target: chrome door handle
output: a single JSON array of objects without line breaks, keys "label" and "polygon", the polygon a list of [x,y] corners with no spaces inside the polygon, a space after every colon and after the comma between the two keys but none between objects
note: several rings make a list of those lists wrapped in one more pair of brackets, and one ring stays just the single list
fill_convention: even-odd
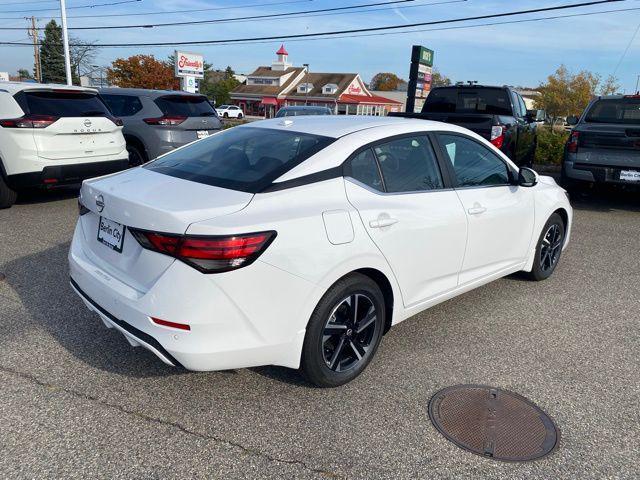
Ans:
[{"label": "chrome door handle", "polygon": [[468,213],[472,215],[476,215],[484,213],[487,209],[485,207],[479,206],[475,206],[473,207],[468,209]]},{"label": "chrome door handle", "polygon": [[373,220],[369,222],[369,226],[372,228],[381,228],[389,226],[396,224],[399,220],[392,218],[385,218],[377,220]]}]

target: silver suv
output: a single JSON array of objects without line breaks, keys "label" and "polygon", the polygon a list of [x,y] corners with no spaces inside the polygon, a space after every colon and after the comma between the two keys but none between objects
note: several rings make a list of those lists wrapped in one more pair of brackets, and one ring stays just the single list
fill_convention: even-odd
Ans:
[{"label": "silver suv", "polygon": [[132,167],[144,163],[185,144],[208,136],[220,130],[222,126],[214,109],[205,96],[178,91],[153,90],[126,88],[100,88],[100,95],[116,117],[122,119],[124,126],[123,132],[129,154],[129,162]]}]

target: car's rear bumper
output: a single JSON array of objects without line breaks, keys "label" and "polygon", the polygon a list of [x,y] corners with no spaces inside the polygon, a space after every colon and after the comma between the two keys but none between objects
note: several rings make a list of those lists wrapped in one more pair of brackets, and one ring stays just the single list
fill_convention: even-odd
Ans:
[{"label": "car's rear bumper", "polygon": [[[298,368],[306,324],[319,296],[318,286],[259,261],[236,271],[206,276],[176,259],[145,292],[137,290],[105,270],[92,260],[92,254],[83,243],[84,236],[78,224],[69,253],[69,261],[72,286],[90,309],[98,314],[106,325],[114,327],[124,334],[132,345],[145,347],[169,365],[180,365],[189,370],[204,371],[243,368],[270,364]],[[159,325],[153,322],[152,317],[189,325],[189,331]]]},{"label": "car's rear bumper", "polygon": [[8,185],[15,189],[40,186],[51,187],[80,183],[86,179],[105,175],[123,170],[129,167],[128,158],[118,159],[118,160],[60,165],[53,165],[44,167],[41,171],[8,175],[7,180]]},{"label": "car's rear bumper", "polygon": [[631,182],[620,179],[620,174],[622,170],[640,171],[640,167],[624,167],[607,165],[589,164],[565,160],[562,167],[564,177],[575,181],[581,181],[595,183],[605,183],[631,185],[636,185],[640,186],[639,182]]}]

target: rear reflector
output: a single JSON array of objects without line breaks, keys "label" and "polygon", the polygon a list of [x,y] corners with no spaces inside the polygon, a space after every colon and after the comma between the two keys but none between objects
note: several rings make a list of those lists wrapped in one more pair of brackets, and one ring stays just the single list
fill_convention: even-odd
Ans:
[{"label": "rear reflector", "polygon": [[152,322],[157,324],[160,325],[173,328],[190,331],[191,330],[190,325],[168,321],[152,317],[151,318]]},{"label": "rear reflector", "polygon": [[142,247],[174,257],[205,273],[218,273],[236,269],[250,264],[264,251],[276,236],[276,232],[272,231],[226,236],[188,236],[168,234],[130,229],[132,234]]},{"label": "rear reflector", "polygon": [[146,118],[142,120],[149,125],[172,126],[179,125],[187,119],[187,116],[176,116],[178,115],[171,116],[165,115],[165,116],[153,118]]}]

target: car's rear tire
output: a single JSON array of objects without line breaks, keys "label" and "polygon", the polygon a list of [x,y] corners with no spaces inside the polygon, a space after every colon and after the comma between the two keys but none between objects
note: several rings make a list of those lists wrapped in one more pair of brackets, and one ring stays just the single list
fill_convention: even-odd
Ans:
[{"label": "car's rear tire", "polygon": [[335,387],[347,383],[355,378],[365,369],[372,359],[381,341],[385,324],[385,306],[384,297],[378,285],[368,277],[360,274],[351,274],[335,283],[320,300],[310,319],[307,329],[302,353],[301,368],[308,381],[319,387]]},{"label": "car's rear tire", "polygon": [[141,165],[146,162],[146,157],[142,150],[136,145],[132,144],[127,144],[127,148],[129,161],[129,167],[133,167]]},{"label": "car's rear tire", "polygon": [[238,119],[242,119],[243,118],[243,114],[241,113],[239,113],[237,117]]},{"label": "car's rear tire", "polygon": [[554,271],[560,259],[565,238],[566,227],[562,218],[559,214],[553,213],[550,217],[543,228],[537,243],[536,248],[532,271],[527,274],[530,279],[536,281],[541,281],[549,278]]},{"label": "car's rear tire", "polygon": [[1,174],[0,176],[0,209],[5,209],[11,207],[15,202],[17,198],[17,193],[8,186],[5,181]]}]

